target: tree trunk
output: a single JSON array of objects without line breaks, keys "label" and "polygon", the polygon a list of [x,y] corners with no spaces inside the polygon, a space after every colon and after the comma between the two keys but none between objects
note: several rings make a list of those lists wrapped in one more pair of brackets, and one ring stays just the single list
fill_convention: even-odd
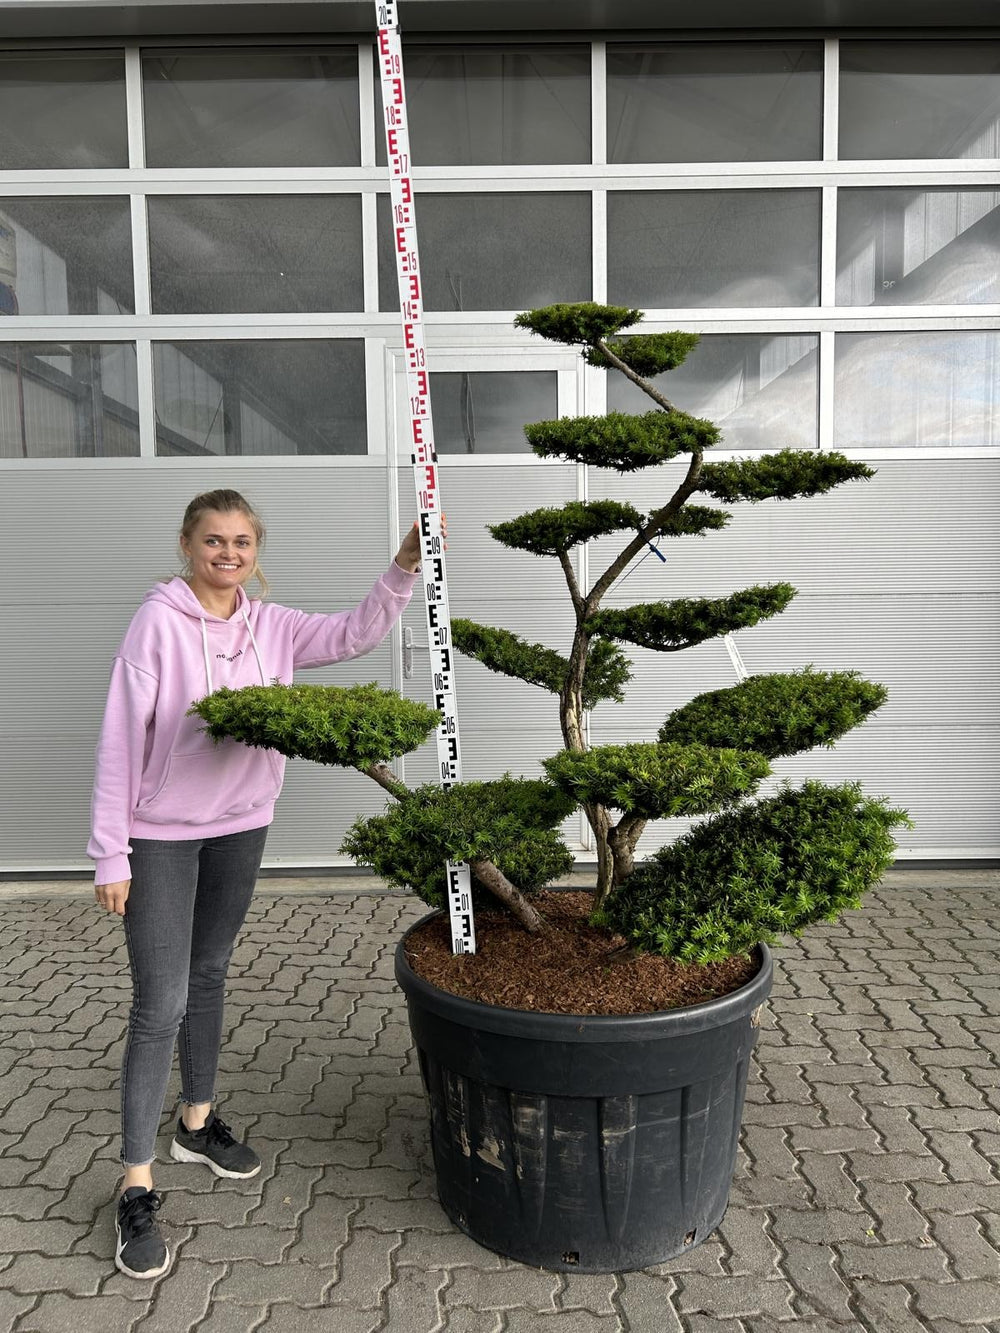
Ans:
[{"label": "tree trunk", "polygon": [[483,884],[487,888],[508,907],[529,933],[538,933],[546,929],[546,923],[523,895],[492,862],[484,860],[470,862],[470,869]]}]

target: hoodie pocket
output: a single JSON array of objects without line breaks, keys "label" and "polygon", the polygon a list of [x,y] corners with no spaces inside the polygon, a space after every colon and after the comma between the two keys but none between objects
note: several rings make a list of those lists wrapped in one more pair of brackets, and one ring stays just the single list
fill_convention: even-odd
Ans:
[{"label": "hoodie pocket", "polygon": [[149,823],[205,826],[227,818],[235,818],[272,804],[281,790],[284,768],[281,756],[271,750],[254,750],[233,742],[231,747],[225,744],[207,750],[171,755],[161,784],[154,794],[138,803],[136,813]]}]

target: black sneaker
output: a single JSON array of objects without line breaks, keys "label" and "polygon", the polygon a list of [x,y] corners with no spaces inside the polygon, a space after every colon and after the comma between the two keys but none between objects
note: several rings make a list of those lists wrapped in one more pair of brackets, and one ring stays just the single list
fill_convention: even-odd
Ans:
[{"label": "black sneaker", "polygon": [[217,1176],[229,1178],[247,1178],[256,1175],[261,1169],[260,1159],[250,1147],[235,1140],[229,1128],[213,1111],[202,1129],[195,1131],[188,1130],[180,1118],[170,1149],[171,1158],[181,1162],[197,1162],[207,1165]]},{"label": "black sneaker", "polygon": [[115,1258],[116,1267],[128,1276],[143,1279],[157,1278],[166,1271],[170,1262],[168,1249],[160,1233],[155,1216],[161,1205],[160,1195],[141,1186],[126,1189],[118,1201],[115,1223],[117,1242]]}]

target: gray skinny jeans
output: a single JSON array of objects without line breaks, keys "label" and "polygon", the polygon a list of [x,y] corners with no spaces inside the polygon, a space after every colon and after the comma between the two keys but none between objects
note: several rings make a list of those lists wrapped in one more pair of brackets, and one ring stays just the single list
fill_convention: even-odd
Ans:
[{"label": "gray skinny jeans", "polygon": [[188,1104],[213,1102],[222,1029],[226,974],[236,938],[244,922],[259,871],[268,829],[263,827],[221,837],[178,841],[132,839],[132,879],[123,920],[134,991],[123,1053],[121,1080],[122,1136],[121,1161],[127,1166],[147,1165],[154,1160],[156,1138],[170,1075],[174,1046],[178,1039],[182,1098]]}]

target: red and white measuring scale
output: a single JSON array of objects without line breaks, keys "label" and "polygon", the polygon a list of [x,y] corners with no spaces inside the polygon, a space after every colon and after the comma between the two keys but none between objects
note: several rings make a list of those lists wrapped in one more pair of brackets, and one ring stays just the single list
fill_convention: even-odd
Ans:
[{"label": "red and white measuring scale", "polygon": [[[444,546],[441,531],[441,501],[423,326],[423,310],[402,57],[395,0],[376,0],[380,76],[391,193],[392,223],[406,364],[409,434],[421,539],[423,582],[434,705],[443,715],[436,735],[440,781],[445,789],[462,780],[461,757]],[[453,953],[474,953],[476,948],[469,865],[447,862],[446,868]]]}]

